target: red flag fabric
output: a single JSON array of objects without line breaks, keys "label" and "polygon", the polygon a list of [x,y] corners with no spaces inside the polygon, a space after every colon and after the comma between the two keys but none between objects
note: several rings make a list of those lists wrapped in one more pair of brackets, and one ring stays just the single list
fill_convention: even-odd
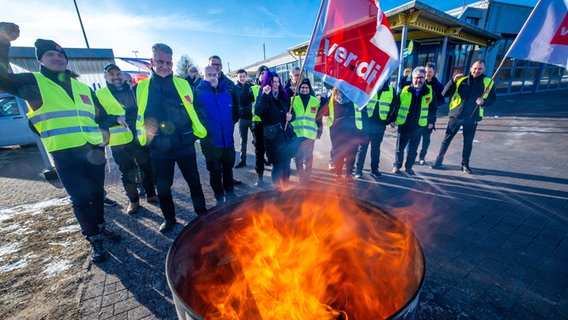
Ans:
[{"label": "red flag fabric", "polygon": [[319,76],[325,83],[338,88],[359,107],[363,107],[380,88],[398,66],[398,49],[385,14],[380,8],[378,0],[323,0],[312,36],[303,68]]},{"label": "red flag fabric", "polygon": [[509,50],[507,56],[515,58],[562,66],[568,69],[568,0],[540,0],[535,7]]}]

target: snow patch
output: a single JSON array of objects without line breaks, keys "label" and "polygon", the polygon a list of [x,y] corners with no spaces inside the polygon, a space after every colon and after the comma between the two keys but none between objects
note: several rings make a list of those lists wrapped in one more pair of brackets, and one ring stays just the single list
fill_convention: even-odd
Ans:
[{"label": "snow patch", "polygon": [[73,225],[72,225],[59,228],[60,229],[56,232],[59,234],[64,233],[73,233],[77,232],[81,230],[79,225],[77,224]]},{"label": "snow patch", "polygon": [[68,197],[52,199],[44,201],[31,204],[22,205],[8,208],[0,208],[0,222],[7,220],[11,218],[17,214],[28,214],[35,215],[43,213],[43,209],[48,207],[65,205],[71,203],[69,195]]},{"label": "snow patch", "polygon": [[11,244],[4,245],[0,247],[0,259],[5,256],[19,251],[19,244],[17,243],[9,243]]},{"label": "snow patch", "polygon": [[43,271],[47,276],[53,276],[58,274],[64,271],[69,269],[71,267],[71,263],[67,260],[62,260],[60,261],[54,262],[47,265],[45,267]]}]

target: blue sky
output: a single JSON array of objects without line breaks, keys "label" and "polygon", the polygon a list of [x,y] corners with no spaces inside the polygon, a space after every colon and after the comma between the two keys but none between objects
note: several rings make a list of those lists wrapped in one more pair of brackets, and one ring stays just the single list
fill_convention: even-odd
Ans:
[{"label": "blue sky", "polygon": [[[171,46],[174,51],[174,63],[185,53],[200,67],[207,65],[207,58],[215,53],[222,58],[225,71],[249,65],[263,59],[263,43],[267,58],[284,52],[288,48],[305,41],[309,40],[321,1],[280,0],[274,1],[185,0],[147,1],[77,0],[90,48],[112,48],[116,57],[150,57],[152,43],[162,42]],[[14,42],[13,46],[32,46],[36,38],[52,39],[64,47],[86,47],[75,8],[72,0],[0,0],[0,21],[16,22],[21,28],[21,37]],[[449,0],[422,1],[442,11],[462,5],[462,1]],[[379,3],[385,12],[408,2],[398,0],[384,0]],[[507,2],[534,6],[538,0],[501,0]]]}]

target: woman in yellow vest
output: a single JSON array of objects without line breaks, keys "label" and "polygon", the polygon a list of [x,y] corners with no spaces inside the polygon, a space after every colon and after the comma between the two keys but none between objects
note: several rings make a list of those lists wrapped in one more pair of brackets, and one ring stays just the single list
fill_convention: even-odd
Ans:
[{"label": "woman in yellow vest", "polygon": [[48,152],[52,155],[59,178],[70,196],[75,216],[83,233],[91,245],[91,253],[93,261],[102,261],[106,259],[106,253],[102,241],[105,236],[112,241],[121,238],[105,226],[103,201],[104,195],[105,158],[104,147],[108,142],[108,128],[118,124],[128,127],[123,117],[109,116],[101,105],[91,89],[86,85],[74,79],[74,73],[67,69],[68,59],[65,50],[52,40],[37,39],[35,45],[37,58],[41,66],[40,72],[13,74],[8,73],[8,52],[11,42],[19,37],[19,27],[12,23],[0,23],[0,89],[27,100],[30,110],[26,115],[39,135]]},{"label": "woman in yellow vest", "polygon": [[306,78],[301,81],[299,88],[299,95],[293,98],[293,107],[296,117],[294,121],[290,123],[293,128],[298,140],[296,143],[299,147],[295,155],[295,162],[296,168],[299,178],[300,184],[304,186],[310,182],[312,169],[314,144],[315,140],[320,138],[322,133],[322,122],[320,116],[318,120],[318,114],[321,106],[320,101],[314,96],[309,93],[313,92],[309,79]]},{"label": "woman in yellow vest", "polygon": [[[424,128],[432,129],[436,120],[437,105],[433,97],[433,91],[431,87],[425,84],[425,79],[426,71],[424,67],[416,67],[412,73],[412,84],[404,87],[400,94],[400,104],[398,109],[393,112],[393,118],[390,125],[394,127],[394,120],[398,126],[395,159],[392,172],[398,174],[404,162],[406,174],[415,175],[413,168],[417,155],[417,151]],[[404,151],[407,150],[406,162],[404,160]]]},{"label": "woman in yellow vest", "polygon": [[[359,144],[363,143],[365,139],[363,131],[363,123],[361,113],[358,108],[338,87],[332,89],[332,94],[326,107],[322,109],[321,116],[328,116],[327,123],[329,127],[332,150],[331,158],[334,164],[336,176],[336,182],[339,183],[345,182],[350,184],[354,183],[352,175],[354,167],[356,155]],[[345,171],[342,170],[345,164]]]}]

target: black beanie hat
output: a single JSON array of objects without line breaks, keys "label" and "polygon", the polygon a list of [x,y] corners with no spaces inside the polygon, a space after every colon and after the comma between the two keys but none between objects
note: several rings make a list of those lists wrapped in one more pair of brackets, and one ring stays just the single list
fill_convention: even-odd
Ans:
[{"label": "black beanie hat", "polygon": [[264,71],[269,71],[269,68],[267,66],[263,65],[262,65],[258,67],[256,75],[257,79],[259,77],[261,72]]},{"label": "black beanie hat", "polygon": [[36,49],[36,56],[38,61],[40,60],[44,53],[51,50],[56,51],[62,53],[65,57],[65,58],[68,62],[68,59],[65,50],[59,45],[55,42],[51,40],[37,39],[34,45]]}]

